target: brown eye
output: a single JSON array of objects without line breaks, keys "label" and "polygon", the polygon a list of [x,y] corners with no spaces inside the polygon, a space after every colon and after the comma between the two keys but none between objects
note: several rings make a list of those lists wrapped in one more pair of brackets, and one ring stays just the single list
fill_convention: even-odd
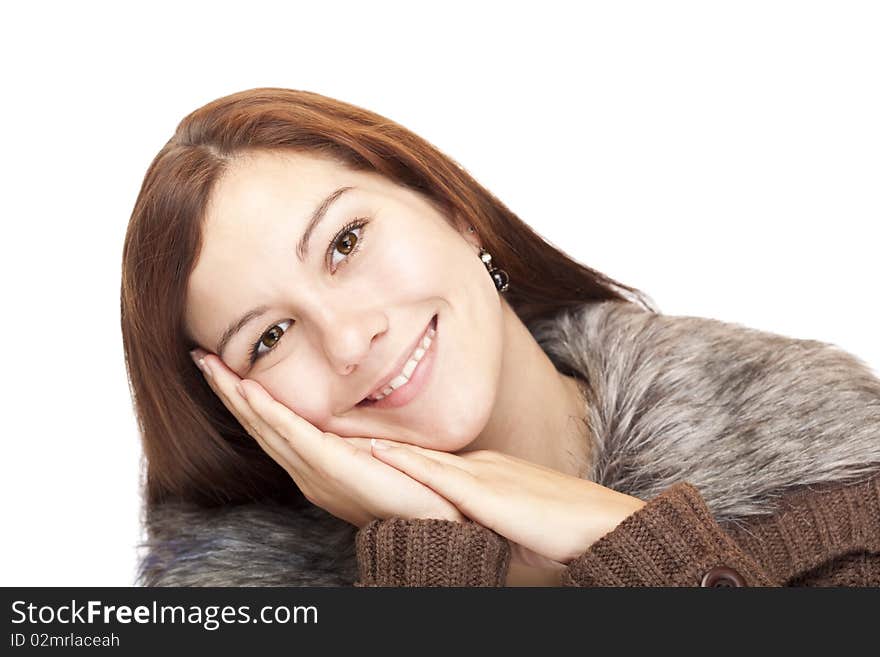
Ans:
[{"label": "brown eye", "polygon": [[285,320],[271,327],[264,333],[259,338],[250,349],[248,355],[249,363],[252,365],[261,357],[273,349],[286,332],[287,328],[292,324],[292,320]]},{"label": "brown eye", "polygon": [[343,236],[343,237],[337,244],[337,248],[339,252],[345,255],[350,254],[355,247],[358,241],[358,237],[351,230]]},{"label": "brown eye", "polygon": [[[358,219],[351,222],[341,229],[333,239],[330,244],[328,250],[328,258],[331,271],[336,271],[337,265],[347,263],[351,256],[357,253],[361,245],[361,233],[368,222],[364,219]],[[342,258],[335,258],[336,252],[343,256]]]},{"label": "brown eye", "polygon": [[264,334],[260,341],[262,345],[267,347],[272,348],[276,342],[280,339],[284,332],[276,326],[274,326]]}]

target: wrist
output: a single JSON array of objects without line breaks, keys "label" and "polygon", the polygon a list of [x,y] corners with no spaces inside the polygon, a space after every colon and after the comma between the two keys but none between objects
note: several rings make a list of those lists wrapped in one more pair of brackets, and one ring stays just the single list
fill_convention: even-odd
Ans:
[{"label": "wrist", "polygon": [[585,523],[581,530],[579,540],[572,546],[566,559],[560,562],[566,564],[582,555],[597,541],[614,530],[626,519],[644,507],[646,502],[638,498],[611,490],[605,489],[610,496],[601,503],[601,512],[595,513],[596,505],[592,506],[590,511],[583,513],[582,517]]}]

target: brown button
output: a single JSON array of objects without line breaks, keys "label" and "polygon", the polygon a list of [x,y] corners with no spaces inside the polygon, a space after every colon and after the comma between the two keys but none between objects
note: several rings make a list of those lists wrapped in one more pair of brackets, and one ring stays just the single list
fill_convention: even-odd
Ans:
[{"label": "brown button", "polygon": [[719,566],[711,569],[703,576],[700,587],[745,587],[746,585],[742,576],[734,569],[727,567]]}]

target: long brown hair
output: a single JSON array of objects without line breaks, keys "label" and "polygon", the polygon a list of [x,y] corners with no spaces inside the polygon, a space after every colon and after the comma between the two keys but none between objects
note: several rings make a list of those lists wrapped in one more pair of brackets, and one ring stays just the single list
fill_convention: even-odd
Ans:
[{"label": "long brown hair", "polygon": [[199,255],[203,214],[212,189],[231,159],[247,151],[288,149],[331,157],[351,169],[377,172],[391,181],[421,193],[451,220],[473,225],[484,247],[493,255],[493,264],[507,270],[511,283],[504,297],[524,323],[591,301],[613,299],[638,303],[655,313],[650,297],[579,263],[543,239],[449,157],[407,129],[375,113],[311,92],[278,88],[256,88],[221,97],[187,115],[148,167],[131,216],[124,242],[121,273],[121,325],[125,360],[146,463],[145,496],[148,507],[166,500],[191,501],[205,506],[264,499],[293,503],[305,501],[288,474],[265,454],[222,404],[194,366],[187,352],[196,346],[186,334],[183,320],[187,282]]}]

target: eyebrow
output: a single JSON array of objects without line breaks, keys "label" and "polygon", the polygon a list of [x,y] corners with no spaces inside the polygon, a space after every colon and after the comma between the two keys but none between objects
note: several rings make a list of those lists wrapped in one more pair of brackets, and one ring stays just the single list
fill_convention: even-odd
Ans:
[{"label": "eyebrow", "polygon": [[[315,209],[296,248],[297,257],[303,263],[308,256],[310,240],[312,234],[333,203],[346,192],[356,188],[353,186],[343,186],[330,193]],[[267,312],[270,307],[262,305],[249,310],[228,325],[221,335],[216,346],[215,353],[222,359],[223,353],[231,339],[249,323]]]}]

